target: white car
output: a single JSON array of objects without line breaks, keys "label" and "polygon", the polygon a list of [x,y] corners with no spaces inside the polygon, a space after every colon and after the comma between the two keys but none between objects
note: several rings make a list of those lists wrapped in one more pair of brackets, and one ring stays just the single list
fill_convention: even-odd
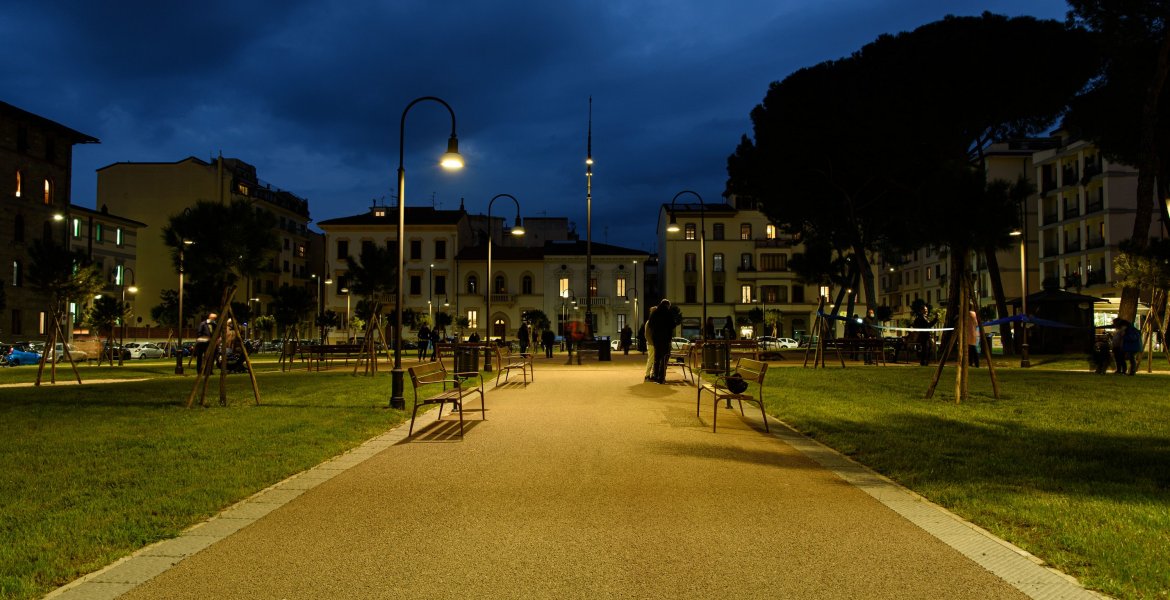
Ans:
[{"label": "white car", "polygon": [[678,351],[682,349],[684,345],[692,343],[689,339],[681,337],[675,337],[671,339],[671,351]]},{"label": "white car", "polygon": [[156,344],[148,342],[144,343],[132,342],[125,344],[124,348],[128,353],[129,358],[134,359],[161,358],[165,356],[165,351]]},{"label": "white car", "polygon": [[71,344],[68,344],[69,355],[67,357],[62,343],[56,343],[55,348],[50,354],[48,360],[55,362],[60,362],[72,357],[72,362],[85,362],[89,355],[84,351]]},{"label": "white car", "polygon": [[779,338],[768,336],[763,336],[758,339],[761,350],[778,350],[797,348],[798,343],[795,339],[789,338]]}]

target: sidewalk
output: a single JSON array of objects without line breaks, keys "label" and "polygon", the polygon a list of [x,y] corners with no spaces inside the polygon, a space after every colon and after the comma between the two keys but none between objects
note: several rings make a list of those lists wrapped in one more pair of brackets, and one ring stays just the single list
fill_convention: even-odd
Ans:
[{"label": "sidewalk", "polygon": [[711,401],[704,396],[702,418],[695,417],[695,391],[672,369],[666,386],[643,382],[640,356],[615,356],[612,363],[568,365],[559,357],[538,360],[535,383],[487,388],[487,421],[466,410],[466,439],[459,439],[457,422],[427,412],[408,441],[405,426],[252,497],[175,539],[155,545],[49,595],[59,599],[132,598],[868,598],[1097,598],[1023,553],[774,421],[768,436],[750,410],[746,419],[721,407],[718,433],[710,431]]}]

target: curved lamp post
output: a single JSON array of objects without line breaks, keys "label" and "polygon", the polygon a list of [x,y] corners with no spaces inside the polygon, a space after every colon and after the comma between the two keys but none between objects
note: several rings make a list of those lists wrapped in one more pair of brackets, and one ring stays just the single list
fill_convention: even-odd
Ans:
[{"label": "curved lamp post", "polygon": [[[121,303],[120,308],[123,315],[118,319],[121,321],[120,334],[120,345],[118,353],[119,358],[118,365],[123,367],[123,352],[126,324],[125,325],[126,307],[126,294],[128,290],[132,294],[137,294],[138,288],[134,285],[135,277],[134,269],[123,266],[121,277]],[[131,276],[131,285],[127,288],[125,280],[127,270]]]},{"label": "curved lamp post", "polygon": [[685,194],[691,194],[699,200],[700,206],[699,256],[700,290],[702,309],[702,318],[700,324],[700,338],[705,341],[706,335],[707,307],[705,277],[705,203],[698,193],[688,190],[684,190],[675,195],[671,203],[671,214],[669,223],[666,230],[671,233],[677,233],[680,229],[677,223],[674,210],[675,205],[679,197]]},{"label": "curved lamp post", "polygon": [[448,149],[440,159],[440,165],[447,170],[457,170],[465,165],[458,151],[458,142],[456,132],[456,118],[453,109],[442,99],[432,96],[424,96],[411,101],[403,111],[400,124],[399,162],[397,172],[398,194],[397,251],[397,284],[395,293],[394,350],[394,363],[392,371],[390,407],[396,409],[405,409],[404,386],[404,373],[401,363],[403,292],[405,197],[405,170],[403,164],[405,122],[409,110],[418,103],[425,101],[437,102],[447,109],[451,117],[451,132],[448,142]]},{"label": "curved lamp post", "polygon": [[[518,200],[510,194],[499,194],[490,199],[487,211],[488,233],[487,258],[487,292],[485,296],[486,302],[485,316],[487,320],[487,341],[491,344],[493,322],[491,312],[491,296],[495,292],[494,279],[492,271],[492,250],[493,246],[492,223],[492,206],[496,200],[503,197],[512,200],[516,208],[515,224],[510,233],[515,236],[523,236],[525,231],[522,225]],[[485,354],[485,370],[492,371],[490,352]]]},{"label": "curved lamp post", "polygon": [[184,375],[183,362],[183,344],[182,340],[183,332],[183,296],[184,274],[184,250],[186,246],[193,245],[195,241],[183,239],[179,247],[178,282],[178,308],[176,358],[176,364],[174,373],[177,375]]},{"label": "curved lamp post", "polygon": [[[1027,334],[1027,305],[1026,301],[1028,285],[1027,275],[1026,252],[1027,239],[1025,226],[1021,225],[1020,229],[1012,231],[1010,235],[1020,237],[1021,303],[1021,313],[1025,320],[1020,322],[1021,350],[1021,358],[1020,367],[1025,368],[1031,367]],[[1022,212],[1022,220],[1026,223],[1026,212]]]}]

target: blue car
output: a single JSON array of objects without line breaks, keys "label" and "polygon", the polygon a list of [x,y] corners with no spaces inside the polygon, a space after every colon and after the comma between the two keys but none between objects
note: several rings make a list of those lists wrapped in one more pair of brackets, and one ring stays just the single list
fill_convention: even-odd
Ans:
[{"label": "blue car", "polygon": [[6,357],[9,365],[14,366],[37,364],[41,361],[41,356],[39,353],[20,350],[14,348]]}]

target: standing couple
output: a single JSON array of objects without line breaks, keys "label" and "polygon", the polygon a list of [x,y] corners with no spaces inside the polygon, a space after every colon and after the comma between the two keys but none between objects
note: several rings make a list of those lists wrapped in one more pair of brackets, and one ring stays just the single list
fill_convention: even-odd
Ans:
[{"label": "standing couple", "polygon": [[664,384],[667,363],[669,359],[674,328],[675,324],[669,300],[663,298],[658,305],[652,308],[644,327],[645,338],[651,342],[648,350],[645,380]]}]

